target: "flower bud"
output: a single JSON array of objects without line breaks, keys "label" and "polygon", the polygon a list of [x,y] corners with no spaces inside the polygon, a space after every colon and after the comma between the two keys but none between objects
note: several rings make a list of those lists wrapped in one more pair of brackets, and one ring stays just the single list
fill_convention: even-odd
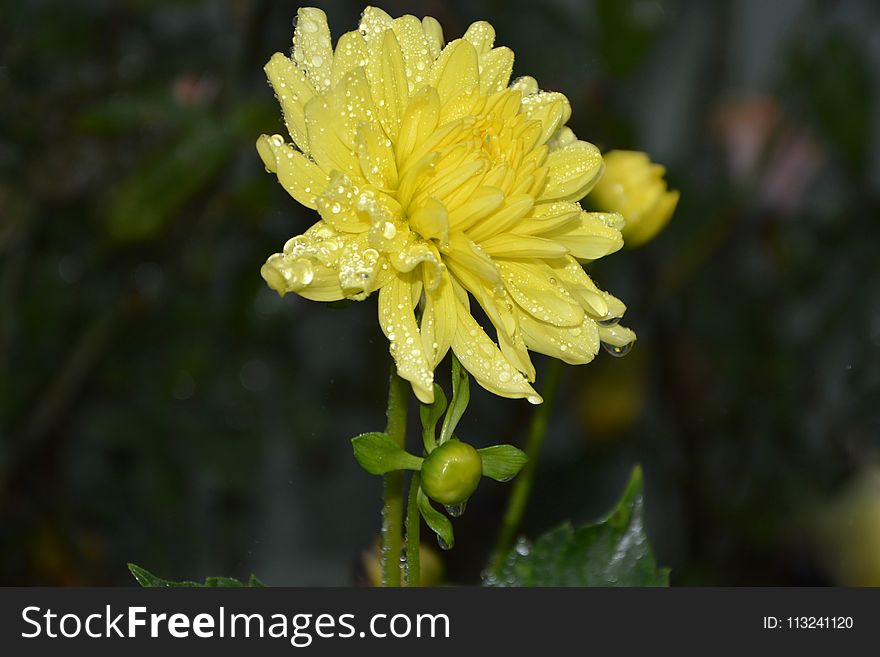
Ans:
[{"label": "flower bud", "polygon": [[472,446],[453,438],[435,448],[424,460],[421,471],[421,485],[426,495],[437,502],[446,505],[458,505],[466,502],[477,486],[482,475],[482,462],[479,454]]},{"label": "flower bud", "polygon": [[664,178],[665,170],[663,166],[651,162],[647,154],[635,151],[615,150],[604,154],[605,171],[590,195],[590,201],[603,211],[620,213],[627,222],[622,230],[626,246],[631,247],[639,246],[651,240],[666,226],[674,211],[679,198],[679,191],[668,191]]}]

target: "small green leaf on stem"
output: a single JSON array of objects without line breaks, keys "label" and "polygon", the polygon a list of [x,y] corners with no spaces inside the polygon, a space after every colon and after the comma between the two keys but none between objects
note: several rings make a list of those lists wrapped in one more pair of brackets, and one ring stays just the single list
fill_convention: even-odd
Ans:
[{"label": "small green leaf on stem", "polygon": [[440,547],[444,549],[451,549],[454,545],[454,535],[452,525],[449,519],[431,505],[430,500],[421,489],[419,489],[417,501],[420,512],[426,523],[437,535]]},{"label": "small green leaf on stem", "polygon": [[420,404],[420,417],[423,431],[422,432],[424,445],[427,452],[430,453],[436,445],[436,426],[446,410],[447,406],[447,401],[444,393],[442,387],[435,383],[434,386],[434,404]]},{"label": "small green leaf on stem", "polygon": [[482,462],[482,475],[503,483],[514,478],[525,465],[528,459],[527,455],[521,450],[511,445],[497,445],[477,450]]},{"label": "small green leaf on stem", "polygon": [[452,400],[442,426],[439,444],[444,443],[452,437],[455,430],[469,403],[469,379],[467,371],[460,363],[453,353],[452,355]]},{"label": "small green leaf on stem", "polygon": [[364,470],[371,474],[379,475],[398,470],[420,470],[423,459],[410,454],[404,450],[387,434],[379,432],[371,432],[357,436],[351,440],[355,458]]}]

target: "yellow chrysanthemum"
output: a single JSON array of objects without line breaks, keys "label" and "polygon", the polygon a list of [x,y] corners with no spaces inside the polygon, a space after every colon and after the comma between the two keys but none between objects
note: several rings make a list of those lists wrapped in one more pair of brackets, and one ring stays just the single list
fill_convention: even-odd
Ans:
[{"label": "yellow chrysanthemum", "polygon": [[[616,324],[626,307],[616,298],[598,289],[580,266],[622,248],[621,215],[584,212],[577,202],[596,184],[604,165],[597,147],[578,139],[565,125],[571,110],[563,94],[540,91],[535,80],[527,76],[509,84],[514,54],[506,47],[493,47],[495,32],[487,22],[472,23],[463,37],[444,45],[442,31],[434,18],[392,17],[372,6],[364,11],[359,29],[342,35],[334,51],[324,12],[314,8],[299,9],[291,58],[275,53],[265,70],[280,102],[293,145],[280,135],[262,136],[256,146],[266,166],[296,200],[320,213],[320,220],[266,261],[261,275],[278,293],[294,292],[313,300],[363,299],[379,290],[379,319],[400,375],[409,381],[421,402],[433,402],[433,370],[450,348],[479,384],[499,395],[539,403],[529,349],[575,364],[593,360],[601,341],[620,350],[635,339],[633,332]],[[472,315],[471,298],[481,306],[496,332],[494,341]],[[420,323],[414,311],[421,304]]]},{"label": "yellow chrysanthemum", "polygon": [[607,211],[619,212],[626,219],[622,231],[627,247],[639,246],[654,238],[668,223],[679,200],[678,190],[668,191],[664,178],[665,169],[662,165],[653,164],[646,153],[636,151],[616,150],[604,154],[606,169],[601,179],[591,193],[590,199],[597,207]]}]

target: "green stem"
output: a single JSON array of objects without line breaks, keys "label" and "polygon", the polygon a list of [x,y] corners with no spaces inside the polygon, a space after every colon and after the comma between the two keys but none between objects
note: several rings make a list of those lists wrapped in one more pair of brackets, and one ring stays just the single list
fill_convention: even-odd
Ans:
[{"label": "green stem", "polygon": [[[404,493],[404,471],[395,471],[384,475],[382,521],[382,585],[390,587],[400,586],[400,560],[402,548],[403,499]],[[408,383],[397,375],[395,367],[392,362],[389,387],[386,434],[392,438],[401,448],[405,448],[408,389]]]},{"label": "green stem", "polygon": [[563,368],[562,362],[553,358],[544,374],[543,403],[536,410],[532,417],[524,450],[528,457],[526,465],[514,480],[499,534],[490,564],[490,569],[495,576],[499,575],[506,555],[512,547],[521,523],[529,498],[538,462],[538,458],[546,435],[551,410],[559,385]]},{"label": "green stem", "polygon": [[417,501],[420,481],[420,476],[418,472],[413,472],[410,479],[407,507],[406,524],[406,539],[407,579],[406,583],[408,587],[420,587],[420,514]]}]

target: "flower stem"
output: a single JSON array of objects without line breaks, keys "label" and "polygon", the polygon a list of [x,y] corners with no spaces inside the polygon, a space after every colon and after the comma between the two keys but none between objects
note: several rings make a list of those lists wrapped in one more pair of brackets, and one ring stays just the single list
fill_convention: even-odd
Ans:
[{"label": "flower stem", "polygon": [[406,524],[406,540],[407,578],[406,583],[408,587],[420,587],[420,513],[418,508],[417,499],[420,482],[420,476],[418,472],[413,472],[410,479],[407,507]]},{"label": "flower stem", "polygon": [[[390,587],[400,586],[400,560],[402,548],[403,498],[404,490],[404,471],[395,471],[384,475],[382,521],[382,585]],[[392,362],[389,386],[386,434],[394,440],[401,448],[405,448],[408,389],[408,383],[397,375],[395,367]]]},{"label": "flower stem", "polygon": [[543,402],[536,410],[532,417],[524,450],[528,457],[526,465],[514,480],[499,534],[490,564],[490,572],[497,577],[500,573],[505,557],[512,547],[521,523],[530,495],[540,453],[546,434],[551,410],[559,385],[563,368],[562,362],[552,358],[544,375]]}]

